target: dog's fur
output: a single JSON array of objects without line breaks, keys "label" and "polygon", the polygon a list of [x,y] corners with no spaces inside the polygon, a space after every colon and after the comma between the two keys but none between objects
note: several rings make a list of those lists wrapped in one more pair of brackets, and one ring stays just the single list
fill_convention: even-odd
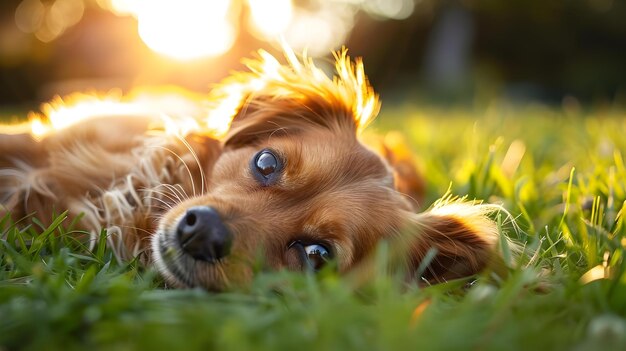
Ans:
[{"label": "dog's fur", "polygon": [[[83,116],[88,118],[35,139],[31,133],[0,134],[0,216],[8,212],[15,221],[30,215],[45,223],[66,209],[72,217],[83,214],[79,224],[91,233],[94,241],[101,228],[106,228],[113,251],[123,260],[138,256],[145,262],[153,262],[169,282],[180,287],[199,286],[216,290],[249,283],[258,259],[269,269],[306,270],[310,263],[294,245],[322,245],[333,256],[339,271],[345,272],[363,262],[382,239],[403,243],[404,265],[411,277],[431,248],[437,254],[419,278],[435,281],[472,275],[483,269],[492,256],[498,233],[495,225],[487,216],[493,207],[455,200],[440,201],[427,211],[416,215],[416,203],[423,192],[423,184],[409,157],[382,142],[371,148],[360,141],[359,132],[378,114],[379,102],[367,80],[360,61],[352,62],[344,51],[336,55],[336,75],[331,79],[309,59],[300,59],[287,50],[284,66],[265,52],[247,63],[250,70],[230,77],[207,98],[209,121],[195,116],[188,131],[168,132],[168,123],[180,121],[189,116],[144,112],[130,118],[123,112],[104,117],[96,105]],[[205,260],[184,251],[180,231],[191,208],[209,208],[219,215],[216,226],[228,236],[221,255],[210,252]],[[255,157],[262,150],[269,150],[279,163],[268,180],[259,176]],[[225,136],[216,136],[209,126],[218,118],[234,116]],[[47,106],[47,115],[65,107],[58,102]]]}]

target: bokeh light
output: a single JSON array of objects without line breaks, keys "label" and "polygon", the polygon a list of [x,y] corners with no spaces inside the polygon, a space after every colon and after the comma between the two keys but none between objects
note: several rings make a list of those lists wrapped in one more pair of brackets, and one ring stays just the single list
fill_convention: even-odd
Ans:
[{"label": "bokeh light", "polygon": [[331,50],[339,48],[345,41],[354,25],[354,13],[351,7],[344,4],[331,6],[320,3],[320,6],[316,7],[315,11],[300,9],[295,12],[293,20],[283,35],[287,43],[296,51],[302,51],[306,50],[308,55],[313,56],[322,56],[328,54]]},{"label": "bokeh light", "polygon": [[39,0],[23,0],[18,6],[15,12],[15,21],[18,28],[27,33],[33,33],[38,30],[43,22],[46,10],[44,4]]},{"label": "bokeh light", "polygon": [[[281,38],[298,51],[306,50],[310,56],[325,55],[344,44],[354,26],[358,12],[362,11],[378,19],[405,19],[414,12],[414,0],[312,0],[305,2],[295,2],[291,0],[141,0],[94,0],[98,6],[118,16],[133,16],[137,22],[137,33],[143,42],[156,53],[183,61],[223,55],[231,49],[237,41],[239,32],[243,30],[250,32],[256,38],[278,46]],[[81,20],[88,0],[22,0],[15,12],[15,25],[25,33],[32,33],[42,42],[52,42]],[[239,23],[242,11],[246,11],[247,23]]]},{"label": "bokeh light", "polygon": [[251,30],[254,35],[262,39],[266,39],[279,36],[285,32],[291,21],[293,16],[293,5],[291,0],[274,0],[270,7],[267,0],[248,0],[249,10],[250,8]]},{"label": "bokeh light", "polygon": [[408,18],[413,12],[415,4],[413,0],[371,0],[367,1],[363,1],[363,6],[364,10],[378,18],[385,19],[395,19],[399,20]]},{"label": "bokeh light", "polygon": [[17,27],[24,32],[29,33],[34,33],[37,38],[43,42],[49,42],[55,39],[64,33],[66,29],[70,28],[80,21],[83,16],[85,6],[82,0],[57,0],[53,2],[44,3],[39,0],[24,0],[18,6],[15,12],[15,22]]}]

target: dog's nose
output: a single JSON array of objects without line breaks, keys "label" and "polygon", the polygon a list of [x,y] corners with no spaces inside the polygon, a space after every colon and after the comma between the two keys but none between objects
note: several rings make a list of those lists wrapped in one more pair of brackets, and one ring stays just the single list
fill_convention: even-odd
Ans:
[{"label": "dog's nose", "polygon": [[224,225],[216,210],[210,207],[202,206],[189,208],[180,221],[177,228],[177,236],[183,251],[191,256],[195,259],[209,262],[213,262],[229,254],[231,243],[231,235]]}]

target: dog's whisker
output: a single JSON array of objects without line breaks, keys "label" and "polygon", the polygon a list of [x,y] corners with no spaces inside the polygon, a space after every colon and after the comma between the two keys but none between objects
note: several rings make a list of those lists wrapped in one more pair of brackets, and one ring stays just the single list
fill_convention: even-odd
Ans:
[{"label": "dog's whisker", "polygon": [[181,184],[177,184],[173,185],[169,184],[165,187],[167,188],[177,192],[183,200],[186,200],[190,198],[186,191]]},{"label": "dog's whisker", "polygon": [[178,193],[170,189],[168,190],[156,190],[160,188],[164,188],[169,189],[163,184],[153,188],[147,189],[143,192],[145,192],[149,194],[145,196],[150,196],[153,194],[155,194],[167,199],[170,203],[170,206],[174,204],[182,202],[184,199],[180,197]]},{"label": "dog's whisker", "polygon": [[[151,190],[158,194],[162,194],[165,197],[172,201],[173,204],[179,203],[185,200],[185,197],[180,194],[177,189],[168,184],[162,184]],[[162,191],[160,190],[156,190],[159,188],[163,188],[166,189]]]},{"label": "dog's whisker", "polygon": [[170,184],[162,184],[165,188],[170,190],[176,196],[180,203],[181,202],[182,202],[190,198],[190,197],[186,192],[184,188],[179,184],[174,185]]},{"label": "dog's whisker", "polygon": [[151,196],[145,196],[146,199],[152,200],[156,201],[160,203],[160,205],[153,205],[152,207],[162,210],[167,210],[165,211],[172,209],[173,206],[169,203],[157,197]]},{"label": "dog's whisker", "polygon": [[138,232],[143,233],[148,235],[152,235],[153,234],[152,231],[149,230],[141,227],[128,225],[129,226],[120,226],[120,228],[123,228]]},{"label": "dog's whisker", "polygon": [[155,147],[160,148],[168,152],[169,152],[180,161],[180,165],[185,169],[188,175],[192,189],[193,196],[196,196],[196,192],[193,175],[190,169],[184,160],[179,154],[172,150],[166,147],[162,146],[157,146]]},{"label": "dog's whisker", "polygon": [[164,192],[153,191],[145,195],[144,194],[144,199],[149,200],[155,200],[159,202],[163,205],[169,208],[171,208],[176,204],[180,202],[169,194]]},{"label": "dog's whisker", "polygon": [[[177,137],[181,142],[186,147],[190,154],[193,158],[199,170],[201,179],[200,178],[201,184],[201,189],[200,194],[204,194],[205,192],[206,177],[205,175],[204,168],[199,159],[196,152],[185,138],[177,135]],[[194,181],[190,172],[190,181],[193,185]],[[194,197],[196,195],[194,189]]]},{"label": "dog's whisker", "polygon": [[[155,193],[161,195],[169,200],[174,204],[180,203],[188,198],[184,192],[177,187],[169,184],[164,183],[150,190],[150,191]],[[163,188],[166,189],[162,191],[156,189]]]}]

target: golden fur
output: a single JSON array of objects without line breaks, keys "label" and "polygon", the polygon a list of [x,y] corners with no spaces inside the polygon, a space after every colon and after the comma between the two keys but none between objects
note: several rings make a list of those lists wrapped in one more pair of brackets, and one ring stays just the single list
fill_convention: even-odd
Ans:
[{"label": "golden fur", "polygon": [[[494,208],[458,200],[441,201],[425,212],[414,213],[423,191],[422,181],[402,146],[376,140],[366,147],[358,135],[377,114],[380,104],[365,75],[361,61],[352,62],[344,51],[336,55],[335,77],[330,78],[308,58],[299,59],[287,49],[286,64],[281,64],[265,52],[247,63],[250,71],[232,75],[204,101],[188,100],[192,108],[183,113],[156,113],[152,110],[107,113],[93,107],[74,122],[55,129],[45,118],[65,105],[59,102],[47,106],[46,117],[34,116],[45,132],[39,134],[8,129],[0,137],[0,216],[8,212],[15,221],[30,215],[45,223],[66,209],[73,216],[83,215],[79,224],[91,233],[94,241],[101,228],[107,228],[109,243],[121,260],[138,256],[146,263],[153,262],[170,283],[181,287],[198,286],[215,290],[248,283],[259,260],[269,269],[303,270],[320,255],[292,247],[295,242],[308,250],[322,246],[333,255],[339,271],[346,272],[363,262],[381,240],[397,240],[405,247],[403,263],[411,277],[429,250],[436,249],[437,255],[419,279],[437,281],[475,274],[486,266],[499,236],[495,224],[487,216]],[[211,207],[219,216],[210,231],[223,231],[228,239],[222,248],[226,254],[209,253],[206,260],[187,253],[181,231],[197,219],[189,217],[190,209]],[[257,174],[260,150],[269,150],[273,162],[268,180]],[[191,119],[190,127],[172,132],[169,127]],[[226,119],[225,128],[217,122]],[[120,97],[120,105],[129,102]]]}]

